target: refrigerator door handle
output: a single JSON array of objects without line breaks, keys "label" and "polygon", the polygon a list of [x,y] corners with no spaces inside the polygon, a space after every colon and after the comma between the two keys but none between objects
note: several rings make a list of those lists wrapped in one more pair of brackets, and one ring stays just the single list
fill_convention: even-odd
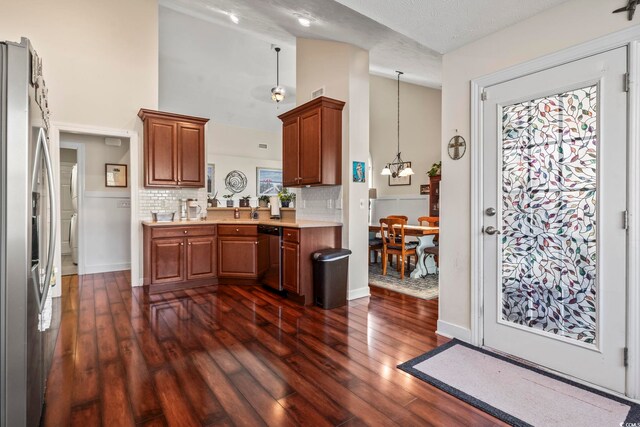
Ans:
[{"label": "refrigerator door handle", "polygon": [[46,269],[45,281],[42,298],[41,309],[46,299],[50,285],[53,271],[56,242],[56,235],[58,219],[57,204],[55,198],[55,185],[51,158],[45,132],[41,127],[38,138],[41,142],[43,148],[44,158],[46,163],[49,198],[49,205],[51,218],[49,230],[49,246]]},{"label": "refrigerator door handle", "polygon": [[[47,255],[44,279],[44,283],[41,282],[42,278],[39,271],[37,281],[34,282],[37,288],[39,311],[42,312],[50,286],[53,269],[55,250],[55,244],[58,214],[56,210],[57,206],[55,198],[55,188],[51,158],[47,142],[46,134],[44,129],[40,128],[38,136],[32,180],[32,187],[36,186],[38,174],[41,152],[44,156],[47,179],[47,184],[50,214],[49,239],[48,255]],[[32,191],[36,190],[33,187]]]}]

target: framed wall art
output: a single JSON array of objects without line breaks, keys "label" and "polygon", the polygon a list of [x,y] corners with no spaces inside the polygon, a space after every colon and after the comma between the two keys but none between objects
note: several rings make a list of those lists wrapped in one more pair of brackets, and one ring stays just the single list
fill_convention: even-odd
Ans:
[{"label": "framed wall art", "polygon": [[257,167],[256,170],[256,192],[257,196],[275,196],[283,189],[282,180],[282,169],[265,168]]},{"label": "framed wall art", "polygon": [[[391,186],[402,186],[411,185],[411,175],[405,176],[406,177],[396,176],[390,175],[388,178],[388,185]],[[411,162],[404,162],[404,168],[411,167]]]},{"label": "framed wall art", "polygon": [[105,164],[105,187],[128,187],[127,176],[127,164]]}]

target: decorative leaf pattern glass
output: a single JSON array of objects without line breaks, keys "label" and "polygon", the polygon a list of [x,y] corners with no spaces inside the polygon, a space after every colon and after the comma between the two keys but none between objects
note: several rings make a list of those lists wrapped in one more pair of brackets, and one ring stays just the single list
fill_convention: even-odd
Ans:
[{"label": "decorative leaf pattern glass", "polygon": [[502,316],[503,320],[591,344],[596,344],[596,252],[597,122],[598,86],[592,86],[503,107],[502,112],[502,188],[503,192],[502,247]]}]

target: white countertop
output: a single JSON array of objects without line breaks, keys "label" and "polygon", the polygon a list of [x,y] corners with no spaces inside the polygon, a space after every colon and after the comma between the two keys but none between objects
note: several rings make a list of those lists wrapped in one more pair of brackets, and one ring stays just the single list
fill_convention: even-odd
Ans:
[{"label": "white countertop", "polygon": [[208,219],[206,220],[182,221],[164,222],[142,221],[143,226],[156,227],[179,226],[217,225],[215,224],[246,225],[266,225],[286,227],[297,228],[310,228],[333,227],[338,227],[343,225],[339,222],[318,221],[312,220],[297,220],[294,222],[268,219],[264,220],[238,219]]}]

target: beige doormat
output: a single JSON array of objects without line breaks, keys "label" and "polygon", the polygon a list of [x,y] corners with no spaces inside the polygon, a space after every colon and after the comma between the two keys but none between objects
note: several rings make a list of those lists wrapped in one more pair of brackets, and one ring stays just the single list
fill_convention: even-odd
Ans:
[{"label": "beige doormat", "polygon": [[456,339],[430,352],[402,364],[399,368],[472,405],[514,426],[609,426],[640,425],[640,405],[605,393],[482,349],[477,348]]},{"label": "beige doormat", "polygon": [[409,295],[426,300],[433,299],[438,297],[438,274],[428,275],[424,278],[413,279],[409,277],[409,272],[405,271],[405,278],[401,280],[400,275],[393,267],[388,266],[386,276],[382,275],[381,263],[369,265],[369,285],[378,287]]}]

